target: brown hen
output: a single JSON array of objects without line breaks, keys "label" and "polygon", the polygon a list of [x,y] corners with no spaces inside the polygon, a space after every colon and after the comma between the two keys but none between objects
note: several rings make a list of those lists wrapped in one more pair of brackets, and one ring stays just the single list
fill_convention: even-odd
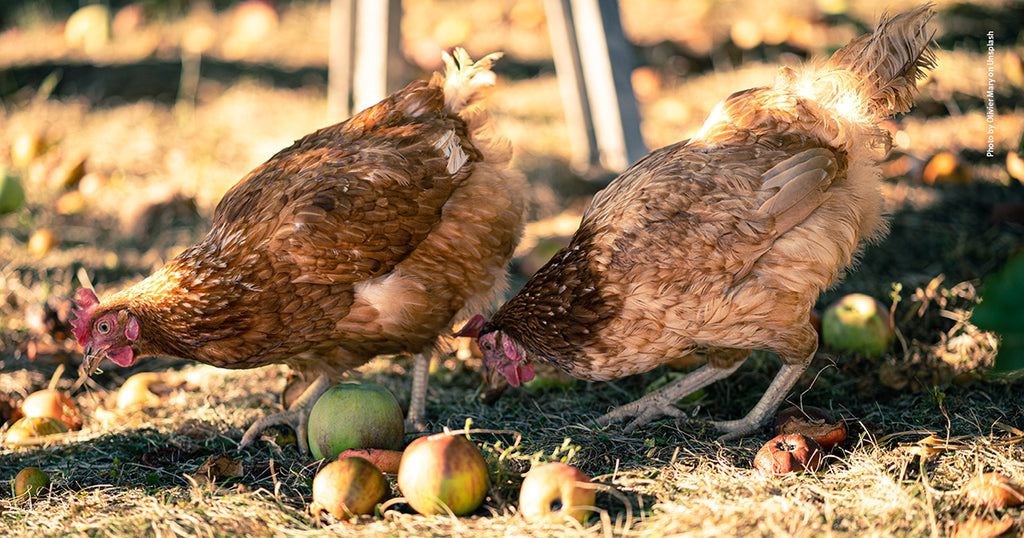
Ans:
[{"label": "brown hen", "polygon": [[[84,369],[91,374],[104,357],[126,367],[140,357],[160,354],[237,370],[283,362],[314,382],[288,413],[256,422],[241,442],[249,445],[263,427],[283,421],[295,427],[302,449],[306,450],[305,417],[318,396],[346,372],[381,354],[429,352],[453,321],[492,306],[506,281],[506,266],[521,233],[526,203],[525,178],[509,167],[511,144],[491,131],[484,112],[472,106],[496,80],[489,68],[497,54],[473,63],[465,52],[457,49],[453,57],[445,54],[446,74],[411,84],[342,123],[324,128],[300,139],[245,176],[216,206],[210,233],[146,279],[99,302],[90,288],[78,291],[74,332],[85,352]],[[418,355],[408,421],[422,417],[426,385],[426,359]]]},{"label": "brown hen", "polygon": [[822,65],[782,69],[774,85],[737,92],[718,105],[694,138],[651,152],[595,196],[570,244],[556,255],[488,321],[475,316],[459,334],[477,337],[490,373],[502,373],[513,387],[533,377],[533,361],[544,361],[576,377],[597,382],[647,371],[678,357],[705,352],[709,363],[676,382],[598,419],[603,424],[631,418],[630,430],[662,415],[683,416],[675,401],[734,372],[754,349],[776,352],[784,365],[758,403],[743,419],[715,424],[729,438],[756,430],[775,410],[813,358],[818,340],[808,315],[820,292],[836,281],[863,243],[881,238],[886,229],[881,210],[878,160],[889,150],[890,138],[878,124],[882,118],[911,109],[917,81],[934,60],[927,23],[933,12],[926,6],[892,18],[883,18],[874,33],[857,38]]}]

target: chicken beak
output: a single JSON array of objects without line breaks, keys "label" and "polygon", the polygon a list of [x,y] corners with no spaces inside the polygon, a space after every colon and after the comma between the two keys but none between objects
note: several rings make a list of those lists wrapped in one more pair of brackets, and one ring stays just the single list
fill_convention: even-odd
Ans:
[{"label": "chicken beak", "polygon": [[100,350],[93,350],[91,346],[84,348],[84,353],[82,365],[82,369],[86,376],[92,375],[97,369],[100,362],[102,361],[103,355]]},{"label": "chicken beak", "polygon": [[495,389],[503,386],[507,386],[507,382],[503,375],[498,370],[495,366],[491,366],[486,369],[485,379],[488,386]]}]

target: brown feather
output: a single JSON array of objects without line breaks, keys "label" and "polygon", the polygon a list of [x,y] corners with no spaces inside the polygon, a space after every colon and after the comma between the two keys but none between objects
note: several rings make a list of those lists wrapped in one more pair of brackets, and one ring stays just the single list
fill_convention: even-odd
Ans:
[{"label": "brown feather", "polygon": [[110,297],[99,306],[96,315],[121,310],[140,320],[140,336],[134,344],[136,355],[165,354],[228,368],[247,368],[283,362],[309,375],[326,374],[333,378],[379,354],[427,351],[458,316],[465,317],[490,305],[506,283],[506,266],[521,232],[526,203],[524,177],[509,168],[510,146],[491,132],[485,113],[468,107],[495,81],[489,70],[494,54],[475,64],[462,52],[443,77],[413,83],[348,120],[302,137],[245,176],[217,205],[209,234],[145,280]]},{"label": "brown feather", "polygon": [[642,372],[698,350],[707,350],[713,367],[725,369],[757,348],[777,353],[786,364],[806,364],[818,340],[808,315],[819,293],[836,281],[865,242],[875,240],[886,232],[878,186],[877,150],[885,136],[877,124],[880,117],[907,110],[916,91],[914,83],[933,62],[927,23],[932,14],[928,6],[881,22],[873,35],[856,39],[824,65],[810,66],[800,74],[784,68],[774,86],[736,92],[719,104],[694,138],[651,152],[594,197],[568,247],[557,254],[482,327],[483,336],[497,330],[512,338],[525,357],[487,357],[496,365],[502,360],[544,360],[581,379],[607,380]]}]

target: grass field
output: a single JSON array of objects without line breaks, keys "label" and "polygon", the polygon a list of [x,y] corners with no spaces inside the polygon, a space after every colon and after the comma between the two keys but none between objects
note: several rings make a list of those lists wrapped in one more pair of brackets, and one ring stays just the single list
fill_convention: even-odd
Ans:
[{"label": "grass field", "polygon": [[[278,149],[326,123],[327,5],[312,3],[281,4],[275,31],[239,50],[231,45],[232,12],[151,3],[146,19],[87,52],[64,44],[63,13],[29,6],[4,15],[0,47],[0,162],[26,183],[27,207],[0,218],[0,395],[14,403],[51,382],[70,393],[85,415],[84,428],[37,446],[0,450],[0,482],[29,465],[48,471],[54,485],[45,496],[24,502],[0,483],[0,536],[968,536],[1019,536],[1024,530],[1024,510],[974,505],[960,489],[979,472],[998,471],[1024,485],[1024,383],[990,376],[996,340],[969,323],[984,281],[1024,246],[1024,185],[1007,173],[1006,161],[1024,132],[1023,15],[1015,3],[937,4],[938,68],[923,82],[916,110],[892,123],[897,148],[885,164],[882,187],[892,222],[889,239],[868,249],[844,281],[821,298],[822,307],[847,292],[865,292],[892,306],[900,339],[883,358],[873,359],[822,349],[787,401],[825,407],[848,421],[850,436],[820,472],[765,479],[752,468],[753,454],[773,435],[768,432],[722,444],[702,421],[740,417],[754,404],[778,368],[778,358],[759,352],[734,375],[680,405],[693,420],[660,420],[626,435],[620,426],[597,427],[596,417],[681,374],[669,367],[608,383],[577,382],[542,370],[539,381],[507,392],[492,405],[480,402],[480,360],[436,357],[427,402],[430,431],[466,427],[505,431],[472,435],[491,467],[492,489],[483,507],[469,517],[420,516],[398,503],[381,515],[352,523],[310,516],[311,480],[322,463],[269,441],[239,450],[240,435],[253,420],[276,408],[289,374],[282,366],[234,372],[165,358],[148,359],[127,370],[108,364],[88,381],[76,376],[82,353],[63,335],[37,328],[41,304],[57,306],[88,279],[101,296],[146,275],[205,233],[213,207],[227,188]],[[778,66],[829,53],[869,27],[881,12],[908,9],[912,2],[724,2],[623,1],[623,23],[641,68],[634,76],[646,146],[657,148],[693,134],[716,102],[734,91],[770,82]],[[402,34],[407,80],[431,70],[436,47],[465,44],[474,58],[498,49],[506,51],[488,108],[516,148],[516,165],[530,177],[533,198],[528,233],[514,263],[517,285],[567,237],[559,222],[572,223],[608,174],[573,171],[541,2],[407,0]],[[565,459],[600,483],[596,515],[586,524],[564,521],[528,525],[517,513],[519,483],[533,462]],[[351,374],[351,381],[383,385],[408,402],[411,358],[382,356]],[[115,410],[115,393],[130,374],[158,371],[160,405],[128,411]],[[182,78],[182,49],[202,23],[210,28],[199,79]],[[8,151],[25,132],[40,132],[47,150],[22,168],[11,161]],[[240,468],[209,483],[197,472],[205,461],[226,453]],[[958,163],[947,175],[928,172],[928,163],[945,151]],[[44,228],[57,238],[48,250],[31,245],[31,237]],[[86,176],[69,187],[65,170],[82,159]]]}]

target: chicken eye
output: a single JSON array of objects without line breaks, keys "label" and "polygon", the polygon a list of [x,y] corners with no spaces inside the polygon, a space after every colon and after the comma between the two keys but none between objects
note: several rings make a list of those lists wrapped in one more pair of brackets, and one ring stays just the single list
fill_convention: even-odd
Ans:
[{"label": "chicken eye", "polygon": [[98,333],[102,334],[106,334],[110,332],[111,326],[109,322],[104,320],[105,321],[99,321],[96,325],[96,329]]}]

